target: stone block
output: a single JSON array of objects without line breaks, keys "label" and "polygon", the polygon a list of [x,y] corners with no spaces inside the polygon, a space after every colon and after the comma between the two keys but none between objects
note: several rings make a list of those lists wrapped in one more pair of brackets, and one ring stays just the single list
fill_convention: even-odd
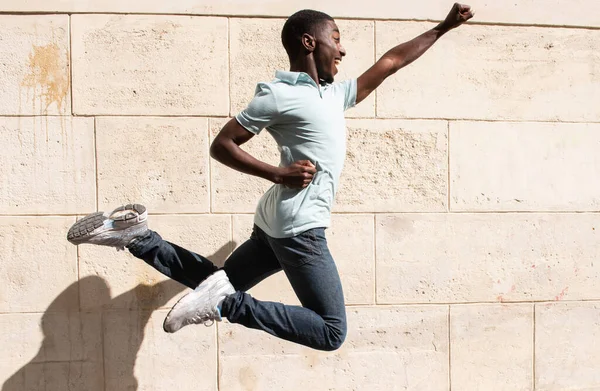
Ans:
[{"label": "stone block", "polygon": [[[448,330],[448,308],[444,306],[408,307],[356,307],[348,310],[348,336],[344,345],[336,352],[321,352],[275,338],[263,332],[225,323],[219,325],[218,333],[220,354],[220,389],[224,391],[251,389],[256,391],[265,390],[287,390],[291,391],[312,389],[343,390],[447,390],[449,365]],[[385,367],[385,375],[380,371]]]},{"label": "stone block", "polygon": [[593,390],[600,389],[600,374],[598,370],[600,337],[600,304],[596,302],[573,302],[571,303],[549,303],[536,305],[536,331],[535,335],[536,359],[535,367],[536,379],[536,390],[543,391],[560,391],[568,389]]},{"label": "stone block", "polygon": [[[71,114],[69,39],[69,19],[67,15],[0,15],[0,56],[1,60],[0,65],[0,115],[66,115]],[[4,8],[0,1],[0,9]]]},{"label": "stone block", "polygon": [[469,122],[451,122],[450,127],[450,173],[451,211],[596,211],[600,209],[600,187],[593,179],[600,171],[600,158],[597,153],[600,142],[600,124],[520,123]]},{"label": "stone block", "polygon": [[[51,307],[43,314],[36,313],[22,314],[0,314],[0,326],[3,332],[0,337],[0,343],[3,347],[2,362],[0,369],[0,382],[3,390],[10,391],[41,390],[68,390],[104,391],[104,379],[102,349],[101,317],[99,313],[61,312],[52,312],[56,308]],[[76,295],[76,284],[72,284],[66,292],[73,289]]]},{"label": "stone block", "polygon": [[16,215],[23,214],[68,214],[92,212],[96,206],[96,187],[93,118],[53,117],[0,117],[0,132],[3,136],[3,151],[0,157],[0,213]]},{"label": "stone block", "polygon": [[201,213],[209,211],[208,128],[207,120],[202,118],[154,118],[113,117],[97,119],[98,196],[100,210],[111,209],[119,205],[131,202],[144,204],[151,213]]},{"label": "stone block", "polygon": [[559,300],[582,300],[599,299],[596,285],[600,272],[597,257],[598,216],[594,214],[436,214],[376,215],[376,254],[377,304],[496,302]]},{"label": "stone block", "polygon": [[[598,122],[600,118],[600,67],[600,30],[503,26],[472,26],[461,27],[448,33],[425,55],[384,82],[377,92],[377,116],[388,118],[433,118],[458,119]],[[411,39],[436,25],[428,23],[404,22],[377,22],[376,28],[378,57],[400,42]]]},{"label": "stone block", "polygon": [[450,310],[451,376],[452,389],[462,390],[533,391],[533,304],[503,304],[501,305],[453,305]]},{"label": "stone block", "polygon": [[104,359],[106,382],[106,389],[117,391],[139,390],[158,391],[173,389],[184,391],[201,390],[217,391],[216,331],[214,327],[209,329],[202,326],[190,326],[181,330],[176,334],[167,334],[162,329],[162,322],[168,311],[157,311],[152,313],[147,311],[120,311],[106,313],[104,327]]},{"label": "stone block", "polygon": [[53,311],[72,311],[78,308],[79,299],[76,290],[67,295],[62,291],[77,278],[77,249],[66,240],[66,235],[70,226],[75,222],[75,218],[63,217],[0,217],[0,273],[3,277],[0,286],[0,313],[27,312],[36,312],[45,311],[50,304]]},{"label": "stone block", "polygon": [[[346,2],[342,0],[333,0],[325,4],[319,0],[265,1],[239,0],[225,0],[216,2],[212,0],[183,0],[175,2],[166,2],[157,0],[141,1],[128,1],[108,0],[100,2],[69,0],[32,0],[25,2],[15,2],[11,0],[0,0],[0,10],[10,12],[36,12],[91,13],[157,13],[250,16],[268,16],[287,17],[298,10],[307,8],[320,10],[338,18],[358,18],[420,20],[440,20],[444,18],[452,4],[442,0],[424,0],[407,7],[401,2],[390,2],[386,0],[376,0],[369,2]],[[598,3],[594,0],[554,0],[545,7],[540,7],[536,0],[498,0],[494,2],[483,2],[476,0],[470,3],[477,10],[475,22],[549,25],[566,26],[600,26],[600,19],[598,15]]]},{"label": "stone block", "polygon": [[334,211],[349,212],[368,212],[447,211],[447,144],[447,123],[440,121],[353,120],[348,121],[347,156],[335,204]]},{"label": "stone block", "polygon": [[108,115],[226,115],[228,111],[228,46],[227,19],[218,17],[169,16],[164,15],[73,15],[72,20],[73,84],[74,110],[75,114]]}]

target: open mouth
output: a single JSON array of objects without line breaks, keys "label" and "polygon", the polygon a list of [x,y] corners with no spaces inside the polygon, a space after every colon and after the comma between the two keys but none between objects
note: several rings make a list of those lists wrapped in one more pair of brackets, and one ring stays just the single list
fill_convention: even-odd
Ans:
[{"label": "open mouth", "polygon": [[335,58],[334,61],[334,65],[335,71],[337,74],[338,70],[338,66],[339,66],[341,62],[341,58]]}]

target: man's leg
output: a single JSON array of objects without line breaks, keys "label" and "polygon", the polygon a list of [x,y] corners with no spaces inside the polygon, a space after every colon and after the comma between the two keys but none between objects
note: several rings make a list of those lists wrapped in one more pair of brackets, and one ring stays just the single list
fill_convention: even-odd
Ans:
[{"label": "man's leg", "polygon": [[255,226],[250,238],[240,246],[229,256],[224,265],[223,268],[236,291],[247,291],[260,282],[273,274],[282,270],[281,266],[275,254],[267,242],[261,240],[259,232],[261,231]]},{"label": "man's leg", "polygon": [[[159,234],[147,229],[147,212],[145,206],[138,204],[130,204],[117,208],[110,213],[96,212],[81,219],[72,226],[68,233],[67,238],[70,242],[77,245],[86,243],[121,248],[127,247],[134,256],[141,259],[165,275],[193,289],[209,276],[215,273],[218,269],[214,264],[204,257],[170,242],[163,240]],[[268,246],[258,241],[254,233],[250,240],[240,246],[227,260],[224,268],[231,277],[231,281],[236,289],[244,291],[268,276],[281,269],[273,253]]]},{"label": "man's leg", "polygon": [[170,242],[166,241],[156,232],[149,230],[142,236],[137,238],[127,246],[132,255],[143,260],[148,264],[166,276],[192,289],[196,288],[203,280],[218,270],[218,269],[211,261],[204,257]]},{"label": "man's leg", "polygon": [[340,347],[346,336],[346,317],[343,293],[337,269],[328,248],[323,229],[313,229],[293,238],[277,239],[269,237],[260,230],[261,239],[269,243],[285,272],[303,307],[285,305],[280,303],[260,301],[243,292],[237,292],[226,297],[222,303],[222,313],[230,322],[265,331],[275,336],[319,350],[334,350]]},{"label": "man's leg", "polygon": [[147,224],[148,213],[145,207],[139,204],[129,204],[117,208],[109,213],[98,212],[90,214],[79,220],[71,227],[66,237],[72,244],[93,244],[114,247],[118,249],[129,248],[133,255],[142,259],[165,275],[191,288],[195,288],[200,282],[218,269],[207,259],[163,240],[158,234],[148,229]]},{"label": "man's leg", "polygon": [[[149,230],[146,235],[135,240],[128,247],[131,253],[167,276],[193,289],[208,277],[219,270],[212,262],[203,256],[162,239],[158,233]],[[223,268],[235,290],[246,291],[267,277],[282,269],[272,251],[266,244],[260,242],[253,233],[250,239],[237,248],[227,259]]]},{"label": "man's leg", "polygon": [[[250,239],[245,242],[232,253],[225,263],[223,269],[210,274],[198,285],[194,291],[182,297],[168,314],[163,325],[164,330],[168,332],[175,332],[187,325],[197,323],[212,324],[212,321],[221,321],[220,307],[223,300],[229,295],[233,294],[237,291],[245,291],[269,276],[282,269],[269,244],[261,240],[257,234],[256,226]],[[178,259],[198,258],[204,262],[204,258],[185,249],[178,248]],[[165,259],[175,260],[176,256],[163,255],[159,257],[149,257],[150,263],[164,265]],[[169,254],[169,247],[174,245],[163,241],[160,246],[162,254]],[[181,274],[186,274],[183,269]],[[169,271],[173,271],[172,266]],[[180,270],[179,266],[175,270]]]}]

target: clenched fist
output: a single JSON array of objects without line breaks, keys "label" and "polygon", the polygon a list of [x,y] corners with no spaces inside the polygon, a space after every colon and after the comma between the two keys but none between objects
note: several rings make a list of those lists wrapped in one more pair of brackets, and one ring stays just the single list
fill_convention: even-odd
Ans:
[{"label": "clenched fist", "polygon": [[438,26],[440,30],[444,31],[448,31],[457,27],[461,25],[473,17],[475,13],[474,12],[469,5],[465,5],[457,3],[455,3],[445,20]]},{"label": "clenched fist", "polygon": [[316,168],[309,160],[301,160],[293,163],[287,167],[279,167],[275,182],[291,188],[304,188],[308,186],[316,172]]}]

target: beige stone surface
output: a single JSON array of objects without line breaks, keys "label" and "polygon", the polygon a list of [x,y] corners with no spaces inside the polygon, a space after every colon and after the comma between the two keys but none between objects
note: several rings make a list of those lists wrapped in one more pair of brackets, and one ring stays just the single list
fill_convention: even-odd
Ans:
[{"label": "beige stone surface", "polygon": [[[101,317],[99,313],[52,312],[52,306],[43,314],[0,314],[0,325],[2,332],[0,336],[0,344],[3,348],[0,370],[0,381],[3,391],[48,390],[71,390],[104,391],[104,382],[102,348]],[[75,284],[69,288],[76,288]]]},{"label": "beige stone surface", "polygon": [[600,171],[600,159],[597,153],[600,142],[600,124],[454,122],[450,125],[450,149],[451,211],[534,211],[539,210],[566,211],[597,211],[600,207],[600,188],[593,179]]},{"label": "beige stone surface", "polygon": [[503,304],[501,305],[457,305],[450,308],[451,377],[452,388],[460,390],[529,391],[533,389],[533,304]]},{"label": "beige stone surface", "polygon": [[598,2],[591,0],[552,0],[541,3],[537,0],[519,0],[515,1],[507,0],[499,0],[491,2],[484,0],[474,0],[469,2],[473,6],[476,11],[476,21],[507,23],[550,25],[565,26],[563,25],[583,26],[600,26],[600,18],[597,11],[599,6]]},{"label": "beige stone surface", "polygon": [[536,390],[545,391],[559,391],[571,389],[586,390],[595,390],[600,389],[600,373],[597,368],[600,357],[598,347],[600,343],[600,302],[579,302],[575,303],[536,304],[536,365],[535,369],[536,377]]},{"label": "beige stone surface", "polygon": [[308,389],[323,390],[448,390],[448,310],[446,306],[354,308],[348,310],[348,336],[344,345],[336,352],[320,352],[277,339],[265,333],[225,323],[219,324],[220,374],[220,390],[304,390]]},{"label": "beige stone surface", "polygon": [[[224,321],[213,327],[193,326],[169,335],[161,327],[168,310],[188,289],[128,253],[105,247],[69,244],[65,234],[78,217],[130,202],[144,203],[150,211],[150,226],[166,239],[207,257],[218,266],[250,235],[256,203],[272,183],[227,168],[209,157],[209,145],[223,125],[250,102],[257,82],[273,80],[275,70],[289,67],[279,36],[286,17],[303,8],[319,9],[335,17],[347,52],[336,80],[359,76],[389,49],[422,33],[444,17],[453,3],[440,0],[402,1],[197,0],[163,1],[0,0],[0,134],[4,143],[0,160],[0,389],[4,391],[325,390],[553,391],[600,390],[600,322],[599,267],[600,188],[596,185],[600,123],[600,2],[596,0],[472,0],[477,18],[445,36],[418,61],[390,77],[372,96],[348,113],[347,157],[327,238],[344,287],[349,329],[346,343],[336,352],[320,352]],[[277,273],[249,291],[256,298],[299,305],[284,273]],[[250,154],[275,166],[280,160],[276,144],[266,132],[243,146]]]},{"label": "beige stone surface", "polygon": [[[386,81],[377,91],[377,116],[382,117],[511,120],[573,121],[598,121],[600,117],[600,73],[597,68],[600,63],[600,30],[593,30],[504,26],[464,26],[443,37],[430,52]],[[415,37],[435,25],[427,23],[387,22],[376,22],[376,39],[378,56],[401,41]]]},{"label": "beige stone surface", "polygon": [[[79,250],[79,276],[96,276],[100,278],[101,283],[81,285],[81,307],[88,310],[100,307],[108,308],[129,309],[134,308],[153,309],[172,306],[183,294],[185,286],[169,279],[143,261],[126,252],[117,252],[114,248],[89,245],[80,245]],[[217,264],[221,265],[232,250],[231,237],[231,217],[225,215],[213,216],[209,215],[197,216],[151,216],[149,218],[149,228],[159,233],[164,239],[208,258]],[[109,294],[104,293],[108,290]]]},{"label": "beige stone surface", "polygon": [[[231,115],[235,116],[238,112],[246,108],[254,95],[256,83],[274,80],[275,70],[289,70],[289,62],[281,41],[281,30],[285,21],[284,19],[231,19],[231,40],[230,44],[231,68],[230,72],[231,84]],[[374,22],[366,21],[351,21],[341,20],[337,22],[341,35],[341,42],[347,53],[340,66],[340,73],[334,78],[339,81],[358,77],[374,63]],[[375,117],[375,93],[360,104],[346,113],[348,117]]]},{"label": "beige stone surface", "polygon": [[163,115],[226,115],[228,111],[228,56],[227,19],[184,16],[138,15],[73,15],[72,20],[73,81],[74,113],[79,114],[111,115],[118,114]]},{"label": "beige stone surface", "polygon": [[[222,164],[211,158],[210,162],[211,180],[211,212],[216,213],[254,213],[259,199],[273,184],[267,180],[241,173]],[[259,160],[275,166],[279,165],[279,154],[276,142],[267,132],[262,132],[240,147],[255,158]],[[211,118],[209,121],[210,125],[211,143],[229,119],[221,119]]]},{"label": "beige stone surface", "polygon": [[[139,0],[126,2],[114,0],[100,1],[54,0],[30,0],[19,2],[8,0],[0,0],[0,10],[8,11],[93,12],[114,12],[133,13],[137,12],[158,13],[270,16],[286,17],[301,9],[310,8],[326,12],[335,17],[354,18],[406,19],[425,20],[442,20],[453,3],[443,0],[429,0],[412,3],[409,8],[402,2],[391,2],[387,0],[377,0],[369,2],[347,2],[336,0],[324,3],[317,0],[267,1],[241,0],[229,0],[216,2],[212,0],[185,0],[174,2],[165,2],[157,0],[143,1]],[[600,18],[598,14],[598,3],[594,0],[549,0],[540,5],[539,0],[498,0],[491,2],[484,0],[473,0],[468,2],[476,11],[476,22],[494,22],[551,25],[600,26]]]},{"label": "beige stone surface", "polygon": [[114,391],[137,390],[160,391],[174,389],[183,390],[217,390],[216,332],[214,327],[208,329],[203,326],[188,327],[175,334],[167,334],[161,329],[167,310],[150,313],[146,311],[111,311],[106,314],[103,331],[104,341],[104,361],[106,377],[106,388]]},{"label": "beige stone surface", "polygon": [[597,214],[408,214],[404,215],[376,215],[376,242],[377,298],[379,304],[415,303],[500,302],[539,300],[578,300],[598,298],[597,281],[600,271],[596,258],[599,251],[597,239],[600,221]]},{"label": "beige stone surface", "polygon": [[62,290],[77,279],[77,248],[67,242],[66,235],[69,228],[76,220],[71,217],[12,217],[0,216],[0,273],[2,280],[0,287],[0,313],[44,311],[52,303],[53,311],[67,311],[76,309],[78,305],[78,295],[61,295]]},{"label": "beige stone surface", "polygon": [[448,143],[446,122],[440,121],[356,120],[348,121],[347,156],[334,208],[338,212],[376,212],[447,211],[447,149]]},{"label": "beige stone surface", "polygon": [[96,187],[94,153],[94,135],[93,118],[53,117],[0,117],[0,132],[3,142],[3,151],[0,155],[0,214],[48,214],[90,212],[95,209]]},{"label": "beige stone surface", "polygon": [[103,117],[97,119],[96,126],[98,170],[98,194],[100,210],[110,209],[122,203],[133,202],[144,204],[151,213],[200,213],[209,211],[208,134],[208,121],[204,118],[171,118]]},{"label": "beige stone surface", "polygon": [[[347,305],[367,304],[374,304],[375,281],[374,246],[374,215],[332,215],[332,227],[326,230],[326,235],[330,251],[336,263],[344,291],[345,300]],[[279,272],[249,290],[250,294],[260,300],[276,301],[294,305],[300,304],[288,280],[283,272]],[[233,234],[234,240],[238,246],[250,238],[253,224],[253,215],[233,215]]]},{"label": "beige stone surface", "polygon": [[375,219],[373,215],[365,214],[356,215],[350,214],[333,214],[332,219],[332,225],[326,232],[329,248],[338,268],[343,287],[346,303],[350,305],[365,304],[375,304]]},{"label": "beige stone surface", "polygon": [[63,115],[71,113],[69,42],[69,19],[67,15],[34,15],[28,16],[0,15],[0,65],[0,115]]}]

